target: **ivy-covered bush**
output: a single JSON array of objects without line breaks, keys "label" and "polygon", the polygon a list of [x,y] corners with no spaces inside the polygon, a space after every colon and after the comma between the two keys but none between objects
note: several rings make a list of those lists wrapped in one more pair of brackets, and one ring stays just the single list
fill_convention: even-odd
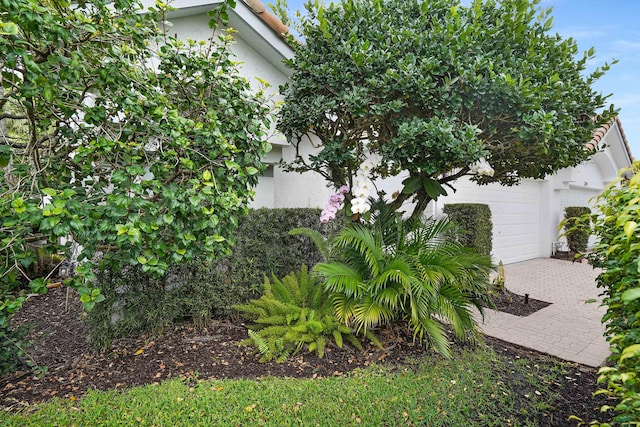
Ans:
[{"label": "ivy-covered bush", "polygon": [[320,209],[259,209],[250,211],[249,215],[240,219],[231,255],[214,261],[195,260],[189,263],[171,265],[165,275],[159,278],[145,272],[139,267],[131,266],[118,271],[106,270],[97,272],[97,283],[105,297],[105,301],[95,305],[88,318],[92,340],[96,345],[105,346],[114,338],[140,332],[157,334],[174,321],[187,318],[201,323],[212,317],[229,315],[233,313],[231,307],[259,297],[262,291],[261,284],[265,276],[283,277],[290,272],[298,270],[303,264],[314,265],[321,260],[321,256],[311,241],[305,237],[289,235],[291,229],[301,227],[311,228],[325,235],[331,232],[338,224],[320,224],[319,219]]},{"label": "ivy-covered bush", "polygon": [[590,218],[594,225],[593,231],[599,240],[592,252],[587,255],[594,267],[602,270],[597,279],[597,285],[602,290],[603,302],[608,309],[602,320],[606,327],[606,334],[612,353],[608,360],[610,366],[601,369],[599,381],[607,387],[603,392],[615,397],[617,403],[612,409],[618,413],[613,420],[621,425],[638,425],[640,421],[640,320],[640,273],[638,269],[638,261],[640,257],[640,193],[640,162],[635,162],[634,167],[636,174],[626,186],[614,184],[606,189],[597,199],[598,209]]},{"label": "ivy-covered bush", "polygon": [[481,254],[491,256],[492,247],[493,227],[492,229],[491,211],[488,205],[484,204],[468,203],[460,203],[458,204],[447,204],[443,207],[443,211],[448,217],[450,221],[459,227],[456,237],[459,243],[466,247],[472,248]]},{"label": "ivy-covered bush", "polygon": [[565,207],[564,212],[565,219],[563,223],[566,231],[565,236],[566,236],[570,251],[574,253],[584,253],[587,249],[590,232],[590,222],[589,215],[591,211],[589,207],[577,206]]}]

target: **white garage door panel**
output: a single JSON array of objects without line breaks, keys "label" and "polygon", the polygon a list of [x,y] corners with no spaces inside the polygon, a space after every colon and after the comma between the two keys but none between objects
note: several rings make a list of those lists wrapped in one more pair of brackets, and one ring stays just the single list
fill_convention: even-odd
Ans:
[{"label": "white garage door panel", "polygon": [[539,257],[540,185],[537,181],[526,181],[515,187],[505,187],[497,185],[478,186],[472,183],[461,181],[457,187],[458,191],[451,196],[438,200],[439,207],[449,203],[483,203],[488,204],[492,212],[493,232],[493,258],[496,263],[501,260],[506,264]]},{"label": "white garage door panel", "polygon": [[539,224],[540,220],[539,197],[540,185],[536,182],[527,181],[516,187],[503,187],[500,196],[500,202],[490,204],[494,220],[493,258],[496,262],[501,260],[505,263],[510,263],[538,257],[539,247]]}]

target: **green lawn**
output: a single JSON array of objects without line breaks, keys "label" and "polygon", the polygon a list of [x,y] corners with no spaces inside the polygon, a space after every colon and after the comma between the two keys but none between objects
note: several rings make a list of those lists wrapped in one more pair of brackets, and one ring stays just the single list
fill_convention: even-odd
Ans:
[{"label": "green lawn", "polygon": [[85,398],[74,401],[58,400],[39,406],[35,412],[9,416],[5,414],[0,416],[0,424],[11,426],[35,425],[40,426],[102,426],[129,425],[152,426],[248,426],[259,425],[274,426],[297,425],[311,426],[364,425],[369,426],[396,425],[463,426],[537,426],[555,398],[551,385],[555,376],[561,374],[562,365],[532,366],[530,361],[505,359],[490,349],[459,352],[452,361],[445,361],[439,357],[417,361],[414,365],[395,370],[386,367],[374,366],[346,377],[315,379],[291,379],[265,378],[258,381],[178,379],[118,392],[90,392]]}]

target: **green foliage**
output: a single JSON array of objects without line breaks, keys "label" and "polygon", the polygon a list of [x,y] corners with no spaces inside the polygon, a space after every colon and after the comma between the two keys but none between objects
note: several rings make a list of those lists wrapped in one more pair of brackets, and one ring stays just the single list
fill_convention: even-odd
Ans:
[{"label": "green foliage", "polygon": [[[220,314],[217,310],[230,304],[229,298],[233,288],[225,291],[215,279],[217,274],[215,263],[202,260],[194,260],[188,263],[171,265],[164,276],[158,277],[142,270],[141,266],[131,266],[118,270],[105,270],[96,272],[96,282],[102,292],[99,296],[105,300],[90,310],[87,320],[90,330],[90,339],[95,346],[105,348],[113,339],[140,333],[155,335],[161,334],[168,325],[181,320],[192,320],[197,326],[205,324],[213,315]],[[80,288],[80,298],[87,297]]]},{"label": "green foliage", "polygon": [[89,390],[87,396],[76,400],[60,399],[13,414],[4,411],[0,412],[0,423],[4,426],[120,426],[124,425],[191,426],[203,427],[236,425],[277,427],[299,425],[310,425],[323,427],[344,426],[402,426],[407,425],[440,427],[467,426],[501,427],[509,424],[520,427],[549,425],[550,412],[567,391],[557,387],[557,378],[566,371],[567,364],[523,357],[515,360],[490,348],[459,351],[451,361],[428,356],[404,367],[375,365],[348,375],[320,378],[291,379],[281,378],[199,380],[195,382],[173,379],[130,389],[105,391]]},{"label": "green foliage", "polygon": [[345,339],[358,348],[362,347],[348,327],[342,326],[333,315],[331,302],[322,284],[314,277],[308,274],[307,267],[303,265],[300,271],[291,273],[280,280],[273,274],[273,284],[265,276],[263,296],[244,305],[233,306],[256,323],[250,327],[249,338],[243,344],[256,346],[256,352],[261,355],[261,362],[275,360],[281,362],[304,348],[322,358],[329,340],[333,340],[337,346],[341,348]]},{"label": "green foliage", "polygon": [[[267,110],[261,93],[252,94],[248,81],[239,76],[237,63],[231,56],[229,35],[214,36],[208,43],[184,42],[167,36],[155,24],[164,20],[161,10],[142,15],[139,2],[131,1],[104,1],[44,3],[22,0],[6,3],[3,17],[19,27],[17,35],[0,38],[0,53],[4,60],[0,102],[1,119],[26,124],[26,137],[2,138],[2,152],[10,157],[0,177],[3,255],[8,270],[18,270],[25,256],[24,238],[38,232],[50,243],[47,250],[69,251],[71,246],[56,246],[57,238],[70,236],[84,248],[79,261],[88,261],[101,250],[100,265],[115,268],[138,263],[145,270],[160,276],[171,262],[188,261],[198,255],[212,257],[229,251],[228,239],[245,209],[268,147],[263,137]],[[156,62],[157,70],[144,66]]]},{"label": "green foliage", "polygon": [[301,235],[289,235],[290,230],[301,228],[314,230],[325,237],[338,229],[340,222],[322,224],[318,221],[320,209],[299,208],[291,209],[263,209],[251,210],[248,216],[240,220],[232,255],[218,261],[218,268],[222,274],[218,278],[231,286],[235,285],[243,289],[242,293],[244,298],[233,302],[242,303],[258,296],[261,291],[256,285],[262,283],[264,275],[268,277],[274,274],[278,277],[283,277],[289,273],[300,269],[303,263],[312,266],[322,259],[322,255],[310,240]]},{"label": "green foliage", "polygon": [[591,211],[589,207],[565,207],[564,214],[565,218],[562,224],[566,230],[565,236],[566,236],[570,251],[579,254],[586,252],[588,244],[589,237],[591,233],[590,223],[590,219],[589,215]]},{"label": "green foliage", "polygon": [[246,217],[240,218],[232,254],[212,261],[198,259],[184,264],[171,264],[165,277],[159,278],[139,267],[127,267],[120,270],[107,269],[97,273],[97,284],[106,298],[103,302],[95,305],[88,318],[92,341],[99,346],[104,346],[112,339],[142,332],[156,334],[174,321],[186,318],[201,324],[211,317],[233,315],[232,305],[245,303],[260,296],[263,276],[272,274],[285,276],[288,272],[298,270],[305,263],[314,264],[323,259],[312,243],[304,237],[288,235],[288,230],[297,227],[307,227],[316,231],[321,236],[327,236],[337,224],[322,224],[318,222],[320,209],[259,209],[250,211]]},{"label": "green foliage", "polygon": [[24,328],[10,328],[9,322],[11,315],[20,309],[25,300],[24,297],[13,298],[9,297],[3,297],[3,300],[0,300],[0,375],[14,371],[21,363],[21,359],[24,355],[21,348],[21,344],[28,331]]},{"label": "green foliage", "polygon": [[640,183],[640,162],[635,162],[633,166],[635,175],[627,185],[618,185],[619,180],[608,187],[597,199],[598,212],[586,216],[585,221],[591,220],[593,224],[593,231],[598,240],[592,252],[586,255],[594,267],[602,270],[597,280],[607,311],[602,320],[606,327],[606,333],[612,354],[608,360],[611,366],[601,368],[599,382],[606,384],[606,390],[600,391],[614,397],[617,402],[613,407],[606,407],[602,410],[614,410],[617,414],[613,420],[621,425],[637,425],[640,421],[640,321],[640,273],[638,269],[638,261],[640,257]]},{"label": "green foliage", "polygon": [[443,211],[452,223],[456,224],[460,228],[456,232],[456,237],[461,244],[466,247],[472,248],[479,253],[491,257],[493,230],[492,226],[491,211],[487,204],[463,203],[459,204],[447,204],[443,206]]},{"label": "green foliage", "polygon": [[608,64],[590,73],[586,72],[586,64],[594,58],[593,48],[577,58],[578,49],[575,40],[562,38],[552,32],[549,11],[538,11],[536,0],[477,1],[465,7],[457,0],[351,0],[324,4],[316,1],[307,3],[308,15],[302,19],[302,34],[306,43],[296,48],[296,56],[286,63],[294,74],[284,88],[285,102],[280,114],[279,127],[296,145],[308,144],[306,136],[317,138],[321,150],[307,157],[300,156],[288,165],[292,171],[317,171],[336,188],[345,183],[353,189],[353,180],[360,163],[371,154],[381,155],[383,161],[373,174],[384,177],[408,171],[408,180],[396,200],[396,208],[412,198],[416,202],[414,214],[421,214],[429,201],[438,197],[460,177],[471,174],[471,165],[484,157],[494,170],[494,174],[475,174],[472,179],[480,183],[497,182],[510,186],[525,178],[541,178],[559,169],[578,164],[593,154],[583,149],[594,129],[610,121],[614,114],[613,107],[600,113],[608,98],[592,88],[592,84],[609,68]]},{"label": "green foliage", "polygon": [[406,321],[412,329],[416,340],[426,343],[445,356],[450,356],[449,343],[444,324],[449,325],[458,339],[474,341],[481,336],[480,330],[473,317],[471,308],[476,307],[482,312],[483,308],[490,305],[488,294],[491,288],[488,277],[492,266],[489,258],[466,248],[448,238],[451,227],[447,220],[431,220],[425,222],[403,219],[382,202],[373,209],[373,224],[355,224],[344,229],[331,242],[334,249],[334,261],[316,264],[315,271],[324,277],[326,289],[330,292],[337,318],[346,325],[355,327],[358,332],[367,332],[379,326]]},{"label": "green foliage", "polygon": [[[0,219],[0,301],[50,273],[29,270],[39,258],[54,254],[71,257],[74,240],[82,248],[77,276],[67,284],[77,287],[87,310],[103,299],[92,278],[96,267],[118,271],[133,265],[159,278],[171,265],[199,258],[211,259],[229,253],[238,219],[245,214],[262,166],[261,158],[271,149],[264,135],[271,124],[263,91],[252,90],[248,81],[239,74],[239,65],[231,51],[232,35],[219,30],[235,1],[223,1],[210,13],[211,39],[201,42],[174,38],[157,25],[167,20],[165,4],[142,13],[142,4],[135,0],[46,1],[19,0],[2,2],[0,49],[2,68],[0,76]],[[45,243],[35,251],[29,247],[29,240],[36,235]],[[0,314],[6,320],[10,315],[5,307]]]}]

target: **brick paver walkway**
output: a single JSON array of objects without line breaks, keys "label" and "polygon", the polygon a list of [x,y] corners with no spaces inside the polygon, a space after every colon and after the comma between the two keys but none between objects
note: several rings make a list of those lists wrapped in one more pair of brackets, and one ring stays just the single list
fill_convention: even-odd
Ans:
[{"label": "brick paver walkway", "polygon": [[585,303],[586,300],[597,298],[599,293],[595,281],[598,272],[586,263],[575,263],[561,260],[540,258],[523,262],[505,265],[506,288],[520,295],[528,293],[530,297],[552,303],[551,305],[528,316],[522,317],[490,310],[486,311],[482,328],[487,335],[568,360],[595,367],[601,366],[609,354],[608,345],[603,335],[605,328],[600,321],[606,309],[598,303]]}]

